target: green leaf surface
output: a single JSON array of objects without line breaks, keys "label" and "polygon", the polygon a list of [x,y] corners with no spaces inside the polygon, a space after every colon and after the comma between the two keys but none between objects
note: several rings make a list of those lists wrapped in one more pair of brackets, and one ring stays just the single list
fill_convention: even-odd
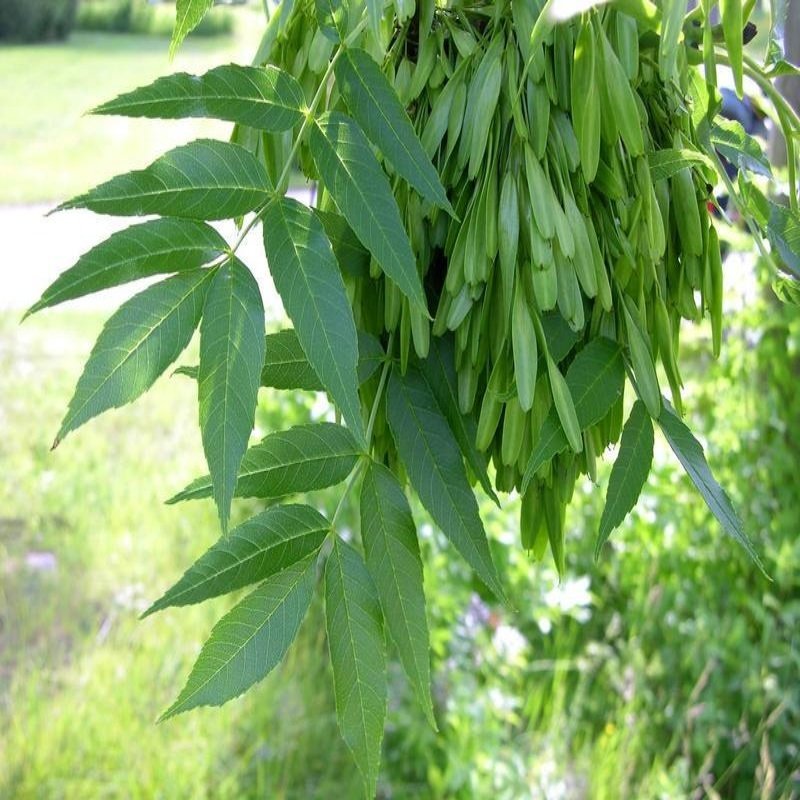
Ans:
[{"label": "green leaf surface", "polygon": [[[584,430],[602,419],[623,392],[625,374],[624,365],[619,345],[606,338],[595,338],[579,352],[568,368],[565,379],[573,400],[576,414],[580,428]],[[566,436],[559,421],[556,409],[552,408],[546,419],[538,436],[536,445],[526,468],[523,480],[523,493],[534,475],[542,465],[569,446]]]},{"label": "green leaf surface", "polygon": [[769,211],[769,217],[767,225],[767,232],[770,243],[778,252],[787,271],[800,279],[800,215],[796,212],[787,207],[776,204],[770,201],[768,205]]},{"label": "green leaf surface", "polygon": [[412,302],[427,313],[427,304],[413,253],[388,180],[370,147],[368,140],[354,121],[340,112],[331,112],[316,119],[310,130],[310,148],[323,183],[358,238],[371,253],[383,270]]},{"label": "green leaf surface", "polygon": [[161,721],[199,706],[218,706],[238,696],[267,675],[282,659],[294,639],[310,605],[316,580],[316,558],[309,557],[272,575],[239,603],[216,624],[193,667],[186,684],[175,702],[162,716]]},{"label": "green leaf surface", "polygon": [[314,209],[314,213],[322,222],[341,270],[351,276],[366,278],[369,270],[370,258],[369,252],[361,243],[343,216],[334,212]]},{"label": "green leaf surface", "polygon": [[392,371],[388,387],[387,416],[394,440],[411,482],[421,501],[439,527],[491,591],[500,599],[504,599],[504,593],[491,555],[475,497],[467,479],[459,446],[428,384],[416,369],[410,368],[404,377]]},{"label": "green leaf surface", "polygon": [[144,290],[123,304],[109,319],[102,330],[85,366],[55,441],[54,448],[71,431],[108,409],[119,407],[133,401],[146,391],[187,346],[201,317],[205,296],[215,272],[209,270],[193,270],[167,279]]},{"label": "green leaf surface", "polygon": [[367,566],[374,580],[389,633],[395,643],[402,664],[414,691],[431,725],[436,729],[430,687],[430,643],[426,617],[422,566],[414,521],[407,499],[395,476],[383,465],[371,462],[364,475],[360,498],[361,534],[366,556]]},{"label": "green leaf surface", "polygon": [[267,578],[318,551],[330,529],[330,523],[311,506],[294,504],[274,506],[248,520],[234,529],[205,552],[163,596],[148,608],[143,617],[168,607],[195,604],[210,598],[231,592]]},{"label": "green leaf surface", "polygon": [[[235,496],[275,499],[299,492],[313,491],[337,484],[350,474],[362,451],[349,430],[333,423],[322,422],[297,426],[268,435],[258,444],[250,448],[243,457],[236,485]],[[209,497],[212,493],[210,476],[205,476],[197,479],[167,502],[171,503]]]},{"label": "green leaf surface", "polygon": [[349,31],[349,4],[343,0],[314,0],[317,23],[325,36],[336,43],[344,41]]},{"label": "green leaf surface", "polygon": [[499,501],[494,491],[487,472],[487,459],[475,446],[477,426],[474,416],[462,414],[458,404],[458,394],[453,336],[444,337],[432,337],[428,357],[420,362],[420,370],[446,419],[464,457],[486,493],[499,506]]},{"label": "green leaf surface", "polygon": [[176,0],[176,20],[170,43],[170,58],[174,57],[178,48],[185,38],[200,22],[211,7],[215,0]]},{"label": "green leaf surface", "polygon": [[277,197],[270,202],[263,215],[264,244],[271,274],[286,311],[294,324],[294,329],[308,360],[358,440],[364,442],[364,433],[357,381],[358,342],[351,308],[337,263],[321,222],[308,207],[286,197]]},{"label": "green leaf surface", "polygon": [[734,120],[720,120],[712,126],[710,134],[711,143],[720,154],[732,164],[738,168],[768,177],[772,176],[771,166],[767,157],[758,141],[747,133],[739,122]]},{"label": "green leaf surface", "polygon": [[714,477],[709,467],[702,447],[685,423],[677,415],[664,397],[658,423],[670,446],[709,508],[728,534],[742,546],[759,569],[766,575],[761,559],[744,530],[741,522],[727,494]]},{"label": "green leaf surface", "polygon": [[550,356],[556,364],[560,363],[572,350],[581,337],[580,333],[573,330],[561,314],[555,310],[541,315],[542,327]]},{"label": "green leaf surface", "polygon": [[613,530],[620,524],[635,505],[648,476],[652,463],[654,438],[652,420],[642,400],[637,400],[634,404],[628,419],[623,429],[619,451],[609,479],[606,503],[602,516],[595,551],[596,560],[604,544]]},{"label": "green leaf surface", "polygon": [[[311,366],[293,329],[288,329],[265,336],[265,361],[261,375],[261,386],[285,390],[324,391],[324,387]],[[367,380],[378,370],[385,358],[385,354],[378,340],[374,336],[358,330],[359,363],[357,369],[359,384],[363,384]],[[176,369],[174,373],[197,379],[197,366],[183,366]]]},{"label": "green leaf surface", "polygon": [[141,216],[153,214],[207,220],[234,218],[254,209],[267,200],[271,189],[270,179],[263,165],[247,149],[230,143],[206,139],[199,139],[188,144],[177,147],[158,158],[146,168],[118,176],[60,205],[56,210],[85,208],[98,213],[122,216]]},{"label": "green leaf surface", "polygon": [[437,172],[424,150],[409,118],[394,89],[372,57],[362,49],[348,48],[334,66],[337,84],[351,113],[364,132],[398,174],[402,177],[424,198],[455,216]]},{"label": "green leaf surface", "polygon": [[221,255],[228,248],[225,240],[210,226],[198,221],[165,218],[152,220],[118,231],[80,257],[74,265],[62,273],[44,292],[41,298],[27,311],[26,316],[45,308],[139,279],[160,274],[182,272],[196,269]]},{"label": "green leaf surface", "polygon": [[714,164],[705,154],[688,148],[682,149],[665,148],[648,153],[648,160],[651,176],[653,182],[670,178],[685,168],[690,168],[697,163],[714,170]]},{"label": "green leaf surface", "polygon": [[305,100],[301,87],[290,74],[272,65],[260,68],[230,64],[216,67],[200,76],[182,73],[161,77],[152,83],[124,94],[97,107],[93,113],[131,117],[178,119],[194,117],[222,119],[265,131],[278,132],[289,130],[302,121]]},{"label": "green leaf surface", "polygon": [[326,624],[333,676],[337,717],[341,733],[364,779],[365,792],[368,797],[375,796],[386,710],[387,690],[385,640],[378,597],[374,584],[361,557],[354,549],[337,538],[325,567],[325,590]]},{"label": "green leaf surface", "polygon": [[264,311],[259,287],[250,271],[239,260],[233,260],[219,269],[207,295],[201,326],[200,355],[198,378],[199,417],[203,445],[213,485],[213,494],[223,530],[226,529],[239,468],[253,428],[261,370],[265,357]]}]

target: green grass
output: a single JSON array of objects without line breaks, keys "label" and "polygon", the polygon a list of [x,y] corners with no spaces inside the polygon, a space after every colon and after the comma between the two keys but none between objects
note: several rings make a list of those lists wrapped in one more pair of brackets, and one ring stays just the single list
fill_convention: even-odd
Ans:
[{"label": "green grass", "polygon": [[315,608],[287,662],[246,697],[219,709],[202,710],[157,726],[154,721],[180,689],[200,645],[230,599],[157,615],[140,622],[137,616],[216,538],[219,526],[208,502],[166,508],[163,499],[205,468],[196,423],[196,388],[191,380],[165,378],[137,404],[102,416],[66,439],[53,453],[48,449],[74,383],[102,320],[97,316],[58,311],[18,326],[15,318],[0,316],[0,464],[5,478],[0,483],[0,797],[21,800],[128,798],[356,797],[357,773],[336,733],[320,609]]},{"label": "green grass", "polygon": [[186,40],[173,63],[169,62],[167,41],[159,37],[75,32],[66,43],[0,46],[0,105],[3,115],[0,136],[0,204],[46,202],[65,199],[121,171],[142,167],[167,149],[200,136],[227,137],[231,128],[228,124],[205,120],[169,122],[93,116],[85,114],[99,103],[174,71],[200,72],[226,61],[250,62],[264,24],[257,8],[236,9],[237,29],[236,36]]}]

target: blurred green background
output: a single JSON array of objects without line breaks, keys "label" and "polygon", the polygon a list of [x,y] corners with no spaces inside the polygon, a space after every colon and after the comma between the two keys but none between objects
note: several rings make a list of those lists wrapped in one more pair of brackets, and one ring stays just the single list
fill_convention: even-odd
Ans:
[{"label": "blurred green background", "polygon": [[[395,662],[393,666],[380,798],[800,798],[800,392],[800,313],[778,304],[753,253],[736,251],[726,265],[730,288],[722,359],[711,360],[709,330],[685,331],[686,413],[761,553],[772,581],[765,580],[710,516],[662,441],[656,443],[656,467],[636,510],[594,563],[594,541],[609,469],[579,488],[568,516],[568,576],[559,584],[552,563],[534,564],[519,550],[516,500],[507,500],[502,512],[486,501],[482,513],[517,612],[493,604],[417,507],[424,557],[439,733],[429,730]],[[285,664],[244,697],[220,709],[199,710],[156,727],[154,720],[180,688],[200,645],[232,599],[166,612],[139,623],[136,616],[209,546],[218,532],[214,510],[206,501],[167,508],[161,501],[204,470],[191,380],[168,377],[130,408],[108,413],[50,452],[50,442],[87,354],[110,308],[49,312],[19,327],[20,311],[37,298],[14,290],[14,272],[34,267],[17,258],[6,265],[12,287],[0,306],[0,688],[0,798],[356,798],[361,783],[337,734],[321,610],[315,606]],[[112,0],[86,0],[77,10],[78,29],[65,41],[0,46],[0,230],[12,204],[42,203],[32,213],[125,169],[140,167],[168,147],[203,134],[225,136],[225,126],[193,121],[181,125],[82,116],[92,105],[174,69],[200,71],[225,60],[249,61],[262,26],[258,4],[216,9],[208,28],[190,37],[172,65],[167,58],[170,6]],[[329,413],[319,396],[261,391],[258,435]],[[71,263],[59,256],[57,240],[43,270],[51,278]],[[336,503],[336,492],[312,497],[322,509]],[[242,519],[255,509],[242,502],[235,511]]]}]

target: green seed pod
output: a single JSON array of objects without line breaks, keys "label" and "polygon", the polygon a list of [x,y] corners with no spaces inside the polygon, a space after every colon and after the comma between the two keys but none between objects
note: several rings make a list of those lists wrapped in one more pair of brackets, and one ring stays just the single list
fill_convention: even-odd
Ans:
[{"label": "green seed pod", "polygon": [[513,397],[506,402],[503,420],[501,456],[502,463],[507,466],[513,466],[517,461],[523,443],[527,414],[523,410],[517,398]]},{"label": "green seed pod", "polygon": [[533,219],[539,231],[545,239],[551,239],[555,236],[556,228],[556,208],[560,209],[551,184],[532,148],[526,144],[525,148],[525,171],[531,208],[533,212]]},{"label": "green seed pod", "polygon": [[580,427],[575,410],[574,403],[569,389],[563,376],[548,353],[546,359],[551,390],[555,408],[568,442],[574,452],[581,452],[583,446]]},{"label": "green seed pod", "polygon": [[687,167],[676,172],[671,178],[673,217],[679,236],[683,252],[688,255],[699,256],[703,255],[703,242],[700,212],[691,173]]},{"label": "green seed pod", "polygon": [[517,282],[514,298],[511,326],[513,359],[520,407],[526,412],[532,408],[537,375],[538,357],[538,349],[534,324],[521,282]]},{"label": "green seed pod", "polygon": [[648,338],[643,333],[638,320],[639,314],[629,297],[625,297],[622,306],[626,327],[627,338],[633,371],[636,378],[638,392],[650,414],[655,420],[659,417],[661,409],[661,394]]},{"label": "green seed pod", "polygon": [[498,311],[507,315],[511,313],[514,282],[516,271],[519,236],[519,210],[516,183],[516,177],[510,169],[504,176],[500,195],[497,220],[499,252],[499,263],[502,286],[503,306]]},{"label": "green seed pod", "polygon": [[722,263],[718,235],[715,228],[712,224],[709,229],[708,254],[708,270],[710,274],[711,291],[710,296],[710,311],[712,330],[712,349],[715,358],[719,357],[721,346],[722,325],[723,315],[722,307],[723,295],[723,282]]},{"label": "green seed pod", "polygon": [[531,270],[531,277],[534,297],[539,308],[543,311],[548,311],[555,308],[558,300],[558,274],[554,259],[551,259],[543,269],[538,269]]},{"label": "green seed pod", "polygon": [[571,89],[572,93],[572,106],[571,111],[583,175],[586,182],[590,183],[594,180],[599,165],[601,137],[601,106],[597,86],[595,38],[589,25],[581,25],[575,47]]},{"label": "green seed pod", "polygon": [[498,425],[503,408],[503,404],[491,391],[486,391],[482,400],[477,429],[475,446],[480,451],[486,451],[491,444]]}]

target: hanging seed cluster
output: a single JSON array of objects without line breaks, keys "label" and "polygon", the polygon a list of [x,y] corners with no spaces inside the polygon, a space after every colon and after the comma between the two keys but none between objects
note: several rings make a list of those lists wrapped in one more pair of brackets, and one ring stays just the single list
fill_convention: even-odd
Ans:
[{"label": "hanging seed cluster", "polygon": [[[478,422],[475,445],[492,459],[498,491],[523,490],[521,530],[524,546],[541,555],[550,540],[558,562],[565,510],[579,473],[595,477],[595,458],[621,437],[623,394],[588,427],[580,422],[565,374],[576,352],[598,336],[621,343],[638,395],[653,418],[659,415],[662,402],[655,361],[662,364],[675,406],[680,407],[681,379],[677,362],[680,318],[695,322],[710,313],[715,354],[720,348],[722,279],[719,243],[708,209],[710,187],[703,167],[658,168],[661,154],[697,147],[684,50],[672,55],[660,51],[660,38],[641,28],[634,17],[608,7],[549,27],[537,41],[531,35],[541,10],[535,2],[414,8],[396,0],[396,22],[382,63],[446,189],[456,216],[426,203],[398,177],[392,184],[427,293],[432,320],[414,306],[372,261],[367,272],[346,276],[358,327],[392,341],[402,368],[428,354],[432,336],[452,335],[459,408]],[[309,99],[316,94],[335,45],[318,24],[313,5],[297,4],[280,23],[269,58],[298,78]],[[570,448],[539,466],[526,482],[524,476],[543,424],[553,406]],[[267,135],[260,144],[268,165],[284,164],[292,139]],[[395,464],[393,444],[381,412],[375,428],[375,450]],[[326,90],[328,109],[342,104],[335,84]],[[300,153],[303,169],[314,178],[312,160],[304,145]],[[324,191],[318,203],[322,210],[335,207]]]}]

